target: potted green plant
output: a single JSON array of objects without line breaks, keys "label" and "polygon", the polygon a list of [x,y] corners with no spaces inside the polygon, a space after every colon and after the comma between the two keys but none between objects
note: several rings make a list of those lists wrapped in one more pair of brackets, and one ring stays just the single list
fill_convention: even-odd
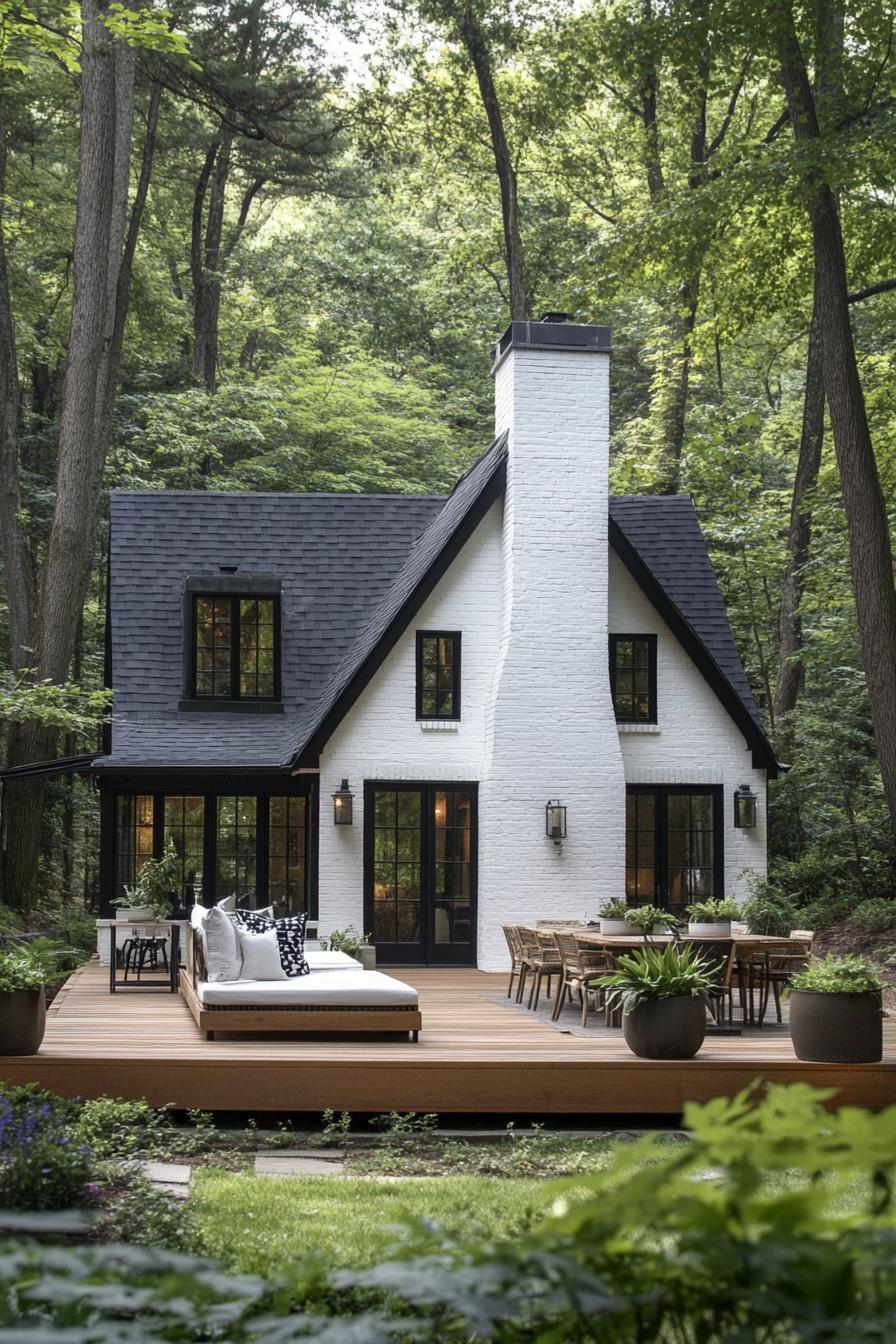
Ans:
[{"label": "potted green plant", "polygon": [[736,902],[732,899],[710,899],[687,906],[688,920],[688,932],[690,936],[704,936],[726,938],[731,936],[731,921],[738,918],[740,911]]},{"label": "potted green plant", "polygon": [[629,920],[629,906],[624,898],[615,898],[604,903],[599,910],[600,930],[601,934],[605,936],[629,935],[635,932],[634,927]]},{"label": "potted green plant", "polygon": [[882,982],[869,962],[861,956],[831,956],[812,961],[807,968],[794,974],[787,991],[790,999],[790,1031],[795,1054],[802,1060],[830,1063],[872,1063],[881,1061],[883,1051],[882,1028]]},{"label": "potted green plant", "polygon": [[331,932],[326,941],[326,945],[329,950],[343,952],[361,962],[364,969],[376,969],[376,949],[370,943],[370,935],[361,933],[353,926],[349,926],[344,929],[335,930]]},{"label": "potted green plant", "polygon": [[0,1055],[28,1055],[37,1053],[44,1036],[46,1013],[46,981],[52,978],[52,971],[44,958],[26,947],[0,951]]},{"label": "potted green plant", "polygon": [[610,1005],[621,1004],[623,1036],[628,1046],[637,1057],[652,1059],[690,1059],[699,1051],[705,1038],[708,995],[714,981],[713,971],[692,947],[673,943],[663,948],[648,946],[619,957],[616,970],[601,977],[598,983],[607,990]]},{"label": "potted green plant", "polygon": [[665,932],[672,921],[672,917],[668,911],[651,904],[647,904],[642,906],[630,907],[627,912],[627,918],[630,925],[639,933],[646,937],[652,934],[661,934]]},{"label": "potted green plant", "polygon": [[170,837],[166,842],[161,859],[148,859],[141,868],[135,886],[125,886],[125,895],[110,902],[116,907],[118,919],[122,921],[142,921],[170,916],[176,895],[180,872],[180,859]]}]

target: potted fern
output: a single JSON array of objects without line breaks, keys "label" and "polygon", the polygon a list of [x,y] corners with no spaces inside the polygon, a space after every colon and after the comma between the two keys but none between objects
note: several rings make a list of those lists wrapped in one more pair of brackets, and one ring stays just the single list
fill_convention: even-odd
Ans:
[{"label": "potted fern", "polygon": [[635,932],[634,926],[629,921],[629,906],[623,897],[606,901],[599,911],[600,933],[604,936],[610,936],[629,935]]},{"label": "potted fern", "polygon": [[370,935],[361,933],[353,926],[349,926],[344,929],[338,929],[331,932],[326,942],[328,950],[343,952],[347,955],[359,961],[365,970],[372,970],[376,968],[376,948],[370,944]]},{"label": "potted fern", "polygon": [[802,1060],[830,1063],[872,1063],[881,1061],[883,1051],[882,1030],[882,982],[868,960],[858,956],[831,956],[812,961],[807,968],[794,974],[787,991],[790,998],[790,1031],[795,1054]]},{"label": "potted fern", "polygon": [[180,860],[171,838],[166,841],[162,858],[146,860],[134,886],[125,886],[125,895],[112,901],[119,920],[136,922],[167,917],[171,915],[180,875]]},{"label": "potted fern", "polygon": [[669,925],[673,918],[668,911],[651,904],[641,906],[631,907],[627,913],[628,922],[636,931],[646,937],[655,934],[661,935],[667,931]]},{"label": "potted fern", "polygon": [[597,983],[607,990],[610,1006],[621,1004],[623,1036],[630,1049],[638,1057],[652,1059],[688,1059],[697,1054],[705,1040],[708,996],[714,982],[713,971],[693,948],[687,945],[671,944],[664,948],[646,947],[618,957],[616,970],[601,977]]},{"label": "potted fern", "polygon": [[739,916],[739,907],[733,899],[709,899],[702,902],[693,903],[687,907],[688,919],[688,932],[690,936],[700,936],[726,938],[731,937],[731,922]]}]

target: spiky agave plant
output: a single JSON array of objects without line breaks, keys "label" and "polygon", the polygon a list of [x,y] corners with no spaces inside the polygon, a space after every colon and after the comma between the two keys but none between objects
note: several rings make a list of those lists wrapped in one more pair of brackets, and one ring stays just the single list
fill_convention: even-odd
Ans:
[{"label": "spiky agave plant", "polygon": [[596,983],[610,992],[608,996],[612,1006],[621,1003],[624,1013],[629,1013],[641,1003],[648,1000],[681,997],[702,998],[705,1002],[716,979],[716,970],[689,944],[671,944],[663,948],[649,946],[618,957],[616,969],[600,978]]}]

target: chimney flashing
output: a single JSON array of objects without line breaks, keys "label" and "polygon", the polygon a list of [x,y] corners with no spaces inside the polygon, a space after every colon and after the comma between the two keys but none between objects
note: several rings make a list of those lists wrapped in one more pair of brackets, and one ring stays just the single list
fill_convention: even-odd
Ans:
[{"label": "chimney flashing", "polygon": [[608,355],[611,351],[611,329],[605,326],[554,321],[513,320],[495,347],[494,361],[491,372],[495,373],[512,349],[550,350],[559,352]]}]

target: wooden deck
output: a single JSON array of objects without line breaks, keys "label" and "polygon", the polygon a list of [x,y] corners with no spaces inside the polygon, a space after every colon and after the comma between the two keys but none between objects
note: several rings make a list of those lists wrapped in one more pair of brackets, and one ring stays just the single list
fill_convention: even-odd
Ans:
[{"label": "wooden deck", "polygon": [[511,1114],[678,1114],[684,1102],[732,1094],[758,1078],[779,1082],[802,1081],[839,1088],[841,1102],[879,1107],[896,1101],[896,1023],[885,1021],[885,1061],[876,1065],[828,1066],[798,1062],[786,1036],[758,1033],[750,1036],[709,1038],[696,1060],[681,1062],[639,1061],[628,1052],[620,1033],[591,1039],[561,1033],[499,1001],[505,990],[505,977],[468,970],[414,969],[395,973],[418,988],[424,1023],[419,1043],[385,1038],[227,1038],[206,1042],[179,996],[149,993],[108,995],[107,973],[94,961],[75,974],[50,1008],[45,1041],[38,1056],[0,1058],[0,1078],[11,1083],[34,1082],[67,1096],[111,1095],[212,1110],[315,1112],[327,1108],[359,1112],[400,1111]]}]

